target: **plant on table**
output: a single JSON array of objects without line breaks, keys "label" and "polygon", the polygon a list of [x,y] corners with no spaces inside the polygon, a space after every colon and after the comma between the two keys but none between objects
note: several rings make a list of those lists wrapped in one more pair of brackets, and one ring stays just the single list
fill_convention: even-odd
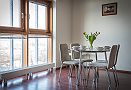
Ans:
[{"label": "plant on table", "polygon": [[101,33],[99,32],[92,33],[92,32],[89,34],[88,35],[85,31],[83,34],[87,41],[89,41],[90,45],[90,48],[93,48],[93,43],[95,39],[96,41],[96,37]]}]

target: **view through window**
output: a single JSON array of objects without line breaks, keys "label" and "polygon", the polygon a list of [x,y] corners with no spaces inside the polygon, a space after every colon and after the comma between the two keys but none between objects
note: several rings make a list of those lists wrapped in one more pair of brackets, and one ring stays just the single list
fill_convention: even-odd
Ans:
[{"label": "view through window", "polygon": [[47,45],[48,47],[47,40],[49,39],[45,38],[29,38],[29,66],[40,64],[44,64],[47,63],[48,55],[48,50],[47,47],[48,49]]},{"label": "view through window", "polygon": [[19,36],[5,35],[0,35],[0,71],[5,71],[15,69],[22,68],[23,54],[22,55],[23,51],[23,42],[22,44],[23,40],[23,39],[22,35],[21,37]]},{"label": "view through window", "polygon": [[21,21],[20,16],[21,9],[20,6],[21,8],[20,0],[0,0],[0,26],[13,27],[20,27],[21,26],[20,23],[20,19]]}]

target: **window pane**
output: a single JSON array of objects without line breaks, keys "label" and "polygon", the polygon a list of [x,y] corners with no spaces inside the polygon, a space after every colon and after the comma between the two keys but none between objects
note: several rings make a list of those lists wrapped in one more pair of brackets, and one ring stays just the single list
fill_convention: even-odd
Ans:
[{"label": "window pane", "polygon": [[29,66],[36,65],[37,63],[37,57],[36,55],[37,53],[36,49],[37,45],[37,41],[36,43],[37,39],[35,38],[29,38]]},{"label": "window pane", "polygon": [[23,46],[22,37],[14,35],[0,35],[0,72],[3,71],[5,71],[15,69],[22,68],[22,62],[23,58],[22,53],[23,55],[22,50],[23,52],[22,44]]},{"label": "window pane", "polygon": [[11,63],[10,58],[11,60],[10,51],[10,39],[1,38],[0,36],[0,73],[2,71],[6,71],[11,69]]},{"label": "window pane", "polygon": [[38,64],[40,64],[47,63],[48,53],[47,49],[48,51],[47,44],[47,38],[39,38],[38,41]]},{"label": "window pane", "polygon": [[38,29],[42,29],[46,30],[46,7],[41,5],[38,5]]},{"label": "window pane", "polygon": [[48,61],[47,57],[48,59],[48,53],[47,49],[48,51],[47,44],[47,38],[29,38],[29,66],[41,64],[47,63],[47,59]]},{"label": "window pane", "polygon": [[39,29],[46,30],[46,25],[47,27],[46,22],[46,16],[47,12],[46,14],[47,10],[46,11],[47,7],[33,3],[29,2],[29,16],[30,14],[29,23],[29,28]]},{"label": "window pane", "polygon": [[0,26],[13,27],[20,27],[20,11],[21,13],[20,9],[21,5],[20,7],[20,0],[0,0]]},{"label": "window pane", "polygon": [[10,0],[0,0],[0,26],[11,26],[11,13],[10,4]]},{"label": "window pane", "polygon": [[29,16],[30,14],[29,23],[29,28],[37,28],[37,24],[36,23],[37,19],[36,10],[36,4],[30,3],[29,4]]},{"label": "window pane", "polygon": [[20,6],[20,0],[13,0],[13,27],[20,27],[20,11],[21,13]]},{"label": "window pane", "polygon": [[22,58],[23,60],[22,56],[22,52],[23,54],[22,49],[22,38],[20,39],[19,37],[18,39],[14,39],[13,41],[14,49],[14,55],[13,53],[14,57],[14,69],[18,68],[22,68]]}]

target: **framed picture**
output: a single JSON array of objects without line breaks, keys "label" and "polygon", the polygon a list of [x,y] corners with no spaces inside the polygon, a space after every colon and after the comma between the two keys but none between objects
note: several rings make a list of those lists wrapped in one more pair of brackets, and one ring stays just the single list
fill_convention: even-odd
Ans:
[{"label": "framed picture", "polygon": [[116,15],[117,13],[117,3],[115,2],[116,3],[112,3],[104,4],[102,6],[102,16],[112,15]]}]

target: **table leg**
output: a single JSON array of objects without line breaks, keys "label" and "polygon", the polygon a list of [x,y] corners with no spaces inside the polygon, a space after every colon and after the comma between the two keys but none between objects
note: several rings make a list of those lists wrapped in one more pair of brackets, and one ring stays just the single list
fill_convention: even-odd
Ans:
[{"label": "table leg", "polygon": [[82,53],[82,51],[80,51],[80,55],[79,64],[77,78],[78,76],[76,83],[78,85],[79,85],[80,79],[81,65]]},{"label": "table leg", "polygon": [[105,51],[105,59],[107,63],[107,53]]},{"label": "table leg", "polygon": [[[99,73],[98,68],[96,68],[96,73],[98,79],[99,77]],[[97,52],[95,53],[96,57],[96,62],[98,60],[97,56]]]}]

